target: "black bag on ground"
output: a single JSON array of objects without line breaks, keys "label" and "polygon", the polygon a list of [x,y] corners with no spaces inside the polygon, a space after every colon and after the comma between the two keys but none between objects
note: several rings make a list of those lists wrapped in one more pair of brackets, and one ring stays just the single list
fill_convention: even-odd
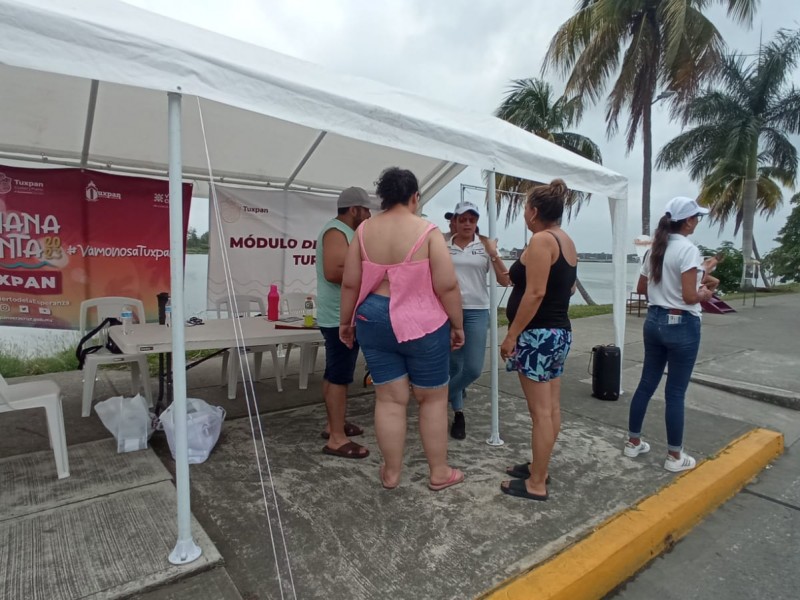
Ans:
[{"label": "black bag on ground", "polygon": [[[80,340],[76,349],[76,356],[78,360],[78,367],[81,371],[84,365],[86,356],[104,348],[115,354],[121,354],[122,352],[108,335],[107,328],[114,325],[122,325],[121,321],[113,317],[107,317],[96,327],[87,333]],[[100,334],[100,340],[105,342],[102,344],[84,348],[85,344],[92,340],[97,334]]]},{"label": "black bag on ground", "polygon": [[590,372],[592,376],[592,395],[600,400],[613,401],[618,400],[620,387],[621,352],[619,346],[611,345],[599,345],[592,348],[590,363]]}]

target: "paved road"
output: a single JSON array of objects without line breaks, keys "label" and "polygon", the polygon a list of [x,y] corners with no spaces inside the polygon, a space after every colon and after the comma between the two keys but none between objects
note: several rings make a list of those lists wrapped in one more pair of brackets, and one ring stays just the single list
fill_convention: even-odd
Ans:
[{"label": "paved road", "polygon": [[774,600],[796,600],[800,595],[800,472],[800,442],[796,442],[772,467],[734,498],[711,515],[668,553],[658,559],[610,598],[617,600],[684,600],[689,599],[748,600],[764,598]]},{"label": "paved road", "polygon": [[[705,397],[694,401],[695,405],[703,403],[702,409],[781,431],[786,436],[787,452],[740,493],[712,514],[668,553],[657,559],[646,569],[609,597],[618,600],[683,600],[687,599],[750,600],[754,598],[776,600],[795,600],[800,597],[800,442],[797,437],[800,412],[744,398],[715,403],[713,391]],[[795,393],[800,391],[800,347],[797,320],[800,296],[794,294],[786,297],[758,299],[757,308],[734,306],[740,311],[735,318],[712,317],[704,324],[703,341],[707,354],[698,363],[696,371],[740,381],[775,386]]]}]

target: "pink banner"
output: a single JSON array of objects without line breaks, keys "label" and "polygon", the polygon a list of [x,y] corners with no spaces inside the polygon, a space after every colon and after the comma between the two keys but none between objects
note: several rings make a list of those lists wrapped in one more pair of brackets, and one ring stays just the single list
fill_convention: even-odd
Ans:
[{"label": "pink banner", "polygon": [[[144,301],[148,321],[157,319],[157,293],[170,290],[168,185],[166,181],[77,169],[40,169],[0,166],[0,325],[65,329],[78,329],[80,304],[85,299],[103,296],[126,296]],[[187,223],[191,197],[191,184],[183,184],[184,231]]]}]

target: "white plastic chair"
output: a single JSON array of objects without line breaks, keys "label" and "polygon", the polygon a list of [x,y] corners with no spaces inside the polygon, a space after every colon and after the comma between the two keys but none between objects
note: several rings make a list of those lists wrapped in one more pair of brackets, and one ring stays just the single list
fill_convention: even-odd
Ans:
[{"label": "white plastic chair", "polygon": [[[113,354],[104,347],[94,353],[86,355],[83,370],[82,418],[90,416],[98,365],[131,363],[132,396],[139,392],[140,385],[150,406],[153,405],[148,363],[146,354]],[[135,322],[145,323],[145,310],[141,300],[127,297],[100,297],[82,301],[80,311],[80,338],[108,317],[119,318],[123,307],[127,304],[133,308]],[[93,341],[87,342],[87,346],[104,344],[105,340],[96,337]]]},{"label": "white plastic chair", "polygon": [[[230,348],[223,355],[223,359],[221,376],[223,386],[227,381],[228,391],[228,399],[234,399],[236,395],[236,388],[239,378],[240,371],[239,362],[239,355],[235,348]],[[273,344],[264,346],[247,347],[247,352],[254,355],[254,380],[259,380],[263,353],[268,351],[272,354],[277,390],[282,393],[282,372],[278,354],[278,344]],[[234,295],[234,302],[237,315],[249,317],[259,314],[266,315],[266,310],[263,298],[251,295]],[[229,302],[228,297],[217,299],[215,303],[217,318],[230,318],[234,311],[229,309]]]},{"label": "white plastic chair", "polygon": [[0,374],[0,413],[35,408],[44,408],[46,412],[50,446],[54,453],[58,478],[62,479],[70,476],[60,389],[56,383],[50,380],[43,380],[12,384],[8,384]]},{"label": "white plastic chair", "polygon": [[[300,361],[299,384],[299,389],[307,389],[309,375],[314,372],[319,348],[319,342],[304,342],[299,344],[290,343],[286,344],[286,348],[283,369],[285,374],[288,367],[291,351],[295,346],[300,346],[301,356]],[[290,292],[285,294],[281,298],[281,316],[303,317],[306,300],[310,295],[316,307],[316,295],[299,292]]]}]

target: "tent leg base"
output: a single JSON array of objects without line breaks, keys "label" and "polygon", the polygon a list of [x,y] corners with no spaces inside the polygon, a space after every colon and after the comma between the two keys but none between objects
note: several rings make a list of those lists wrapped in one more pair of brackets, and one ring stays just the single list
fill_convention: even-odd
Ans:
[{"label": "tent leg base", "polygon": [[183,565],[188,564],[198,559],[202,554],[201,548],[195,544],[193,539],[191,538],[187,540],[178,541],[174,549],[168,558],[169,562],[174,565]]},{"label": "tent leg base", "polygon": [[504,441],[500,438],[499,434],[492,434],[486,441],[487,444],[491,446],[500,446],[504,445]]}]

